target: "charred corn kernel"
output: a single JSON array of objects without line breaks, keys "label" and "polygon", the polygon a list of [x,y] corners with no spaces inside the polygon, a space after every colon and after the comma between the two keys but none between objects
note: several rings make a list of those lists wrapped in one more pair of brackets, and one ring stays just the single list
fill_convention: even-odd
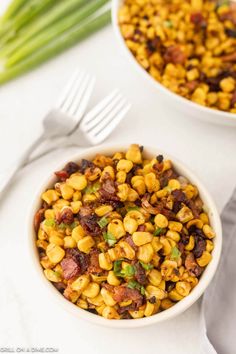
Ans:
[{"label": "charred corn kernel", "polygon": [[155,286],[159,286],[162,280],[162,278],[161,274],[158,270],[154,269],[152,269],[148,275],[148,279],[151,284]]},{"label": "charred corn kernel", "polygon": [[70,202],[62,199],[60,199],[58,200],[54,203],[53,208],[57,213],[58,210],[58,212],[62,210],[65,206],[69,206],[70,203],[68,203]]},{"label": "charred corn kernel", "polygon": [[110,285],[117,286],[120,284],[120,281],[116,276],[114,272],[115,271],[109,271],[107,278],[107,281]]},{"label": "charred corn kernel", "polygon": [[147,173],[144,177],[144,181],[146,186],[149,193],[154,192],[158,192],[156,191],[160,190],[160,183],[158,179],[156,177],[155,173],[151,172],[149,173]]},{"label": "charred corn kernel", "polygon": [[131,183],[132,187],[137,191],[139,195],[141,195],[145,194],[146,190],[146,186],[144,181],[144,177],[142,176],[134,176],[133,178],[132,176]]},{"label": "charred corn kernel", "polygon": [[85,274],[78,277],[73,283],[72,281],[71,288],[72,290],[76,291],[80,294],[82,293],[89,284],[90,280],[89,277],[90,276]]},{"label": "charred corn kernel", "polygon": [[65,251],[59,246],[54,244],[50,244],[47,246],[46,253],[49,259],[52,263],[58,263],[62,260],[65,255]]},{"label": "charred corn kernel", "polygon": [[125,156],[127,160],[129,160],[136,164],[141,164],[142,162],[142,156],[139,145],[135,144],[132,144],[127,151]]},{"label": "charred corn kernel", "polygon": [[129,160],[123,159],[121,159],[117,164],[117,171],[123,171],[127,173],[133,168],[133,162]]},{"label": "charred corn kernel", "polygon": [[119,303],[120,308],[121,307],[125,307],[128,306],[132,304],[132,300],[126,300],[128,301],[123,301]]},{"label": "charred corn kernel", "polygon": [[165,197],[168,193],[169,192],[165,189],[162,189],[160,190],[155,193],[157,198],[161,198]]},{"label": "charred corn kernel", "polygon": [[108,253],[100,253],[99,256],[99,264],[102,269],[107,270],[111,270],[113,266],[112,262],[111,261],[110,257]]},{"label": "charred corn kernel", "polygon": [[173,306],[174,304],[170,299],[166,298],[165,300],[164,298],[161,302],[161,306],[160,304],[162,310],[165,310]]},{"label": "charred corn kernel", "polygon": [[144,313],[144,316],[148,317],[152,315],[154,312],[155,308],[154,304],[153,304],[148,301],[147,301]]},{"label": "charred corn kernel", "polygon": [[50,189],[48,190],[42,194],[41,198],[49,205],[51,205],[59,199],[58,193],[54,190],[52,189]]},{"label": "charred corn kernel", "polygon": [[166,280],[170,280],[169,277],[172,277],[173,271],[175,268],[176,270],[178,265],[176,261],[170,260],[165,260],[161,265],[161,273],[162,277]]},{"label": "charred corn kernel", "polygon": [[148,285],[146,288],[146,290],[150,297],[154,296],[157,298],[155,299],[161,300],[167,297],[167,295],[165,291],[157,287],[152,285]]},{"label": "charred corn kernel", "polygon": [[135,250],[130,246],[128,242],[124,241],[120,241],[119,244],[119,245],[123,252],[126,258],[132,260],[135,258]]},{"label": "charred corn kernel", "polygon": [[62,183],[60,186],[60,191],[63,198],[63,199],[68,200],[69,200],[73,197],[74,191],[74,189],[67,184],[66,183]]},{"label": "charred corn kernel", "polygon": [[107,280],[107,275],[101,275],[91,274],[91,277],[93,281],[100,284],[101,283]]},{"label": "charred corn kernel", "polygon": [[124,183],[119,185],[118,184],[117,190],[118,188],[118,192],[117,195],[122,202],[126,201],[128,197],[129,192],[129,188],[128,184]]},{"label": "charred corn kernel", "polygon": [[70,236],[66,236],[64,239],[64,248],[75,248],[76,246],[76,241]]},{"label": "charred corn kernel", "polygon": [[180,234],[178,232],[170,230],[168,230],[166,234],[166,237],[176,242],[179,242],[180,240]]},{"label": "charred corn kernel", "polygon": [[146,231],[153,233],[155,229],[151,222],[147,222],[144,224]]},{"label": "charred corn kernel", "polygon": [[97,198],[98,197],[94,194],[84,194],[82,198],[83,202],[86,203],[95,202]]},{"label": "charred corn kernel", "polygon": [[124,153],[122,152],[116,152],[112,158],[114,160],[122,160],[120,159],[124,158]]},{"label": "charred corn kernel", "polygon": [[102,172],[102,176],[107,175],[109,175],[114,181],[115,177],[115,172],[113,167],[111,166],[108,166],[104,167],[104,168]]},{"label": "charred corn kernel", "polygon": [[81,200],[82,196],[81,192],[79,191],[75,191],[73,195],[73,200],[74,202],[77,201]]},{"label": "charred corn kernel", "polygon": [[49,237],[49,241],[50,243],[55,245],[62,246],[64,245],[64,240],[60,237],[56,235],[53,235]]},{"label": "charred corn kernel", "polygon": [[99,306],[96,306],[96,310],[99,315],[102,316],[102,313],[104,309],[106,306],[107,305],[103,304]]},{"label": "charred corn kernel", "polygon": [[135,189],[130,188],[128,194],[127,201],[132,202],[136,201],[139,197],[138,193],[134,190]]},{"label": "charred corn kernel", "polygon": [[95,243],[94,239],[90,236],[86,236],[84,237],[80,240],[77,242],[77,246],[80,251],[85,253],[89,253],[91,249],[95,244]]},{"label": "charred corn kernel", "polygon": [[227,92],[228,93],[234,91],[235,87],[235,81],[232,77],[228,77],[223,79],[220,81],[220,86],[223,91],[223,92]]},{"label": "charred corn kernel", "polygon": [[100,287],[97,283],[93,282],[92,283],[91,281],[82,293],[83,295],[89,298],[94,298],[98,295],[100,291]]},{"label": "charred corn kernel", "polygon": [[199,73],[198,69],[194,68],[191,70],[189,70],[186,74],[186,78],[187,76],[188,81],[192,81],[198,79],[199,75]]},{"label": "charred corn kernel", "polygon": [[125,183],[127,175],[125,171],[118,171],[116,175],[116,179],[117,183],[120,183],[121,184]]},{"label": "charred corn kernel", "polygon": [[123,219],[124,227],[125,231],[132,235],[137,229],[138,228],[138,224],[136,220],[128,216],[125,216],[124,221]]},{"label": "charred corn kernel", "polygon": [[55,211],[52,209],[47,209],[44,214],[45,218],[48,219],[55,219]]},{"label": "charred corn kernel", "polygon": [[171,231],[180,232],[182,231],[183,226],[180,222],[170,221],[169,220],[168,227]]},{"label": "charred corn kernel", "polygon": [[195,241],[193,236],[191,235],[190,235],[188,244],[185,246],[185,250],[189,251],[193,250],[193,249],[195,245]]},{"label": "charred corn kernel", "polygon": [[108,306],[113,306],[117,303],[116,302],[113,298],[111,293],[107,290],[104,288],[101,289],[101,294],[103,298],[104,303]]},{"label": "charred corn kernel", "polygon": [[194,219],[192,220],[187,223],[187,228],[188,230],[191,226],[195,226],[200,229],[204,228],[203,227],[203,223],[202,220],[198,219]]},{"label": "charred corn kernel", "polygon": [[76,304],[77,304],[77,306],[83,309],[87,310],[88,309],[88,305],[87,301],[80,298],[79,298]]},{"label": "charred corn kernel", "polygon": [[126,215],[126,217],[132,218],[136,220],[139,226],[140,225],[141,225],[145,223],[145,218],[143,214],[141,214],[143,213],[137,210],[133,210],[129,211]]},{"label": "charred corn kernel", "polygon": [[96,297],[91,298],[87,298],[87,301],[92,304],[96,306],[100,306],[105,305],[104,302],[103,298],[100,292]]},{"label": "charred corn kernel", "polygon": [[162,251],[165,256],[166,254],[166,256],[171,254],[172,249],[171,240],[166,238],[167,237],[160,237],[160,242],[162,245]]},{"label": "charred corn kernel", "polygon": [[191,198],[197,197],[198,193],[198,189],[194,186],[190,184],[188,184],[184,189],[185,195],[186,195],[188,199],[193,199]]},{"label": "charred corn kernel", "polygon": [[83,175],[77,175],[73,174],[75,175],[71,175],[69,179],[67,179],[66,183],[71,187],[76,190],[79,191],[81,191],[86,188],[87,184],[87,180],[85,176]]},{"label": "charred corn kernel", "polygon": [[208,240],[206,240],[206,250],[207,252],[211,252],[214,248],[214,245],[212,241]]},{"label": "charred corn kernel", "polygon": [[129,313],[133,319],[136,319],[144,317],[144,310],[138,310],[136,311],[129,311]]},{"label": "charred corn kernel", "polygon": [[82,239],[85,235],[85,233],[81,225],[79,225],[75,227],[72,231],[72,235],[71,235],[73,239],[77,242]]},{"label": "charred corn kernel", "polygon": [[155,252],[158,252],[163,246],[160,242],[160,241],[158,237],[154,237],[151,242],[151,244]]},{"label": "charred corn kernel", "polygon": [[203,223],[203,225],[208,224],[209,224],[209,219],[206,213],[201,213],[200,216],[200,218]]},{"label": "charred corn kernel", "polygon": [[107,319],[119,319],[120,317],[118,313],[115,308],[110,306],[106,306],[106,308],[105,306],[102,312],[102,316]]},{"label": "charred corn kernel", "polygon": [[103,205],[101,206],[96,208],[95,211],[96,214],[101,217],[105,215],[113,210],[112,206],[108,205]]},{"label": "charred corn kernel", "polygon": [[37,235],[39,240],[47,240],[48,236],[47,233],[40,228],[38,231],[38,235]]},{"label": "charred corn kernel", "polygon": [[134,232],[132,236],[133,241],[136,246],[141,246],[151,242],[153,238],[153,235],[151,233],[147,232]]},{"label": "charred corn kernel", "polygon": [[163,172],[168,170],[171,169],[172,165],[171,161],[169,160],[164,160],[163,163],[163,169],[162,170]]},{"label": "charred corn kernel", "polygon": [[126,232],[124,228],[123,222],[121,220],[117,219],[113,219],[108,225],[107,230],[117,239],[121,238],[121,237],[125,236]]},{"label": "charred corn kernel", "polygon": [[192,213],[191,209],[186,206],[183,206],[176,215],[176,217],[180,222],[185,223],[186,223],[194,218]]},{"label": "charred corn kernel", "polygon": [[206,224],[203,226],[203,232],[207,238],[211,239],[215,237],[215,233],[211,227],[210,225]]},{"label": "charred corn kernel", "polygon": [[44,256],[46,257],[41,258],[40,264],[41,264],[43,268],[48,269],[50,269],[54,267],[54,263],[51,262],[47,256]]},{"label": "charred corn kernel", "polygon": [[108,251],[109,256],[112,262],[113,261],[117,260],[122,257],[122,251],[120,246],[116,245],[114,248],[110,248]]},{"label": "charred corn kernel", "polygon": [[204,251],[201,257],[197,258],[196,260],[199,266],[204,267],[209,264],[210,260],[211,262],[212,257],[210,253],[206,251]]},{"label": "charred corn kernel", "polygon": [[82,205],[82,202],[80,201],[74,201],[72,202],[71,203],[71,208],[74,214],[77,214],[79,211]]},{"label": "charred corn kernel", "polygon": [[159,228],[166,228],[168,225],[168,220],[165,216],[161,214],[157,214],[154,219],[155,225]]},{"label": "charred corn kernel", "polygon": [[183,299],[184,297],[178,293],[176,289],[174,289],[170,291],[168,295],[170,299],[170,300],[175,301],[179,301]]},{"label": "charred corn kernel", "polygon": [[176,283],[176,290],[180,295],[184,297],[186,296],[190,293],[191,289],[191,285],[188,282],[180,281]]},{"label": "charred corn kernel", "polygon": [[169,179],[168,186],[168,187],[172,190],[180,189],[181,187],[180,182],[176,179],[171,179],[170,181]]},{"label": "charred corn kernel", "polygon": [[60,274],[50,269],[45,269],[44,272],[45,275],[48,280],[52,282],[60,282],[62,280]]},{"label": "charred corn kernel", "polygon": [[151,243],[147,243],[147,244],[140,246],[138,250],[137,257],[139,260],[145,263],[149,263],[151,261],[154,254],[154,251],[152,246]]}]

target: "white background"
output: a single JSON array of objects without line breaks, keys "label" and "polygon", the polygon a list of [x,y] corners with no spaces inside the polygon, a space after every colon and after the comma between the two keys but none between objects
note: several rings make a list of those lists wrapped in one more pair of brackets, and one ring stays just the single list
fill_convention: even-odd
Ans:
[{"label": "white background", "polygon": [[[174,155],[190,167],[203,181],[213,196],[220,211],[228,200],[236,184],[236,169],[235,156],[236,146],[236,129],[213,125],[192,119],[168,108],[166,103],[161,101],[151,86],[142,80],[122,56],[110,26],[86,41],[26,76],[0,88],[0,169],[2,170],[15,160],[34,138],[38,136],[41,130],[41,121],[74,69],[80,67],[97,76],[97,83],[91,104],[97,101],[115,87],[119,87],[133,104],[132,110],[116,131],[107,139],[107,143],[136,143],[153,145]],[[1,240],[0,273],[1,284],[0,299],[0,347],[7,346],[13,347],[22,346],[44,346],[57,347],[62,354],[71,354],[80,352],[106,354],[110,353],[139,354],[146,352],[162,354],[195,354],[199,353],[199,309],[197,304],[180,316],[168,322],[148,328],[132,330],[115,330],[107,328],[99,328],[70,316],[49,298],[46,289],[42,288],[31,266],[28,253],[26,225],[29,206],[38,185],[62,162],[67,161],[78,148],[71,148],[56,151],[26,168],[19,173],[14,183],[0,204],[0,228]],[[1,0],[0,11],[8,1]]]}]

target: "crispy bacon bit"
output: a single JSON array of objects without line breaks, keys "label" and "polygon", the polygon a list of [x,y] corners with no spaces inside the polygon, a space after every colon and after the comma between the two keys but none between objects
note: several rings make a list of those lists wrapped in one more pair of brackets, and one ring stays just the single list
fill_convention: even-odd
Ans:
[{"label": "crispy bacon bit", "polygon": [[186,59],[186,55],[183,52],[181,48],[177,45],[172,45],[168,47],[167,48],[165,52],[164,56],[163,56],[166,63],[180,64],[184,64]]},{"label": "crispy bacon bit", "polygon": [[176,172],[172,169],[168,169],[167,171],[164,171],[160,178],[160,180],[161,188],[162,188],[166,187],[170,179],[174,179],[178,177],[177,176]]},{"label": "crispy bacon bit", "polygon": [[190,21],[197,27],[201,27],[202,28],[206,27],[207,24],[205,19],[201,12],[194,12],[196,13],[192,13],[190,17]]},{"label": "crispy bacon bit", "polygon": [[91,215],[93,212],[93,210],[91,206],[85,205],[87,206],[82,206],[80,209],[79,213],[79,217],[82,218],[86,216]]},{"label": "crispy bacon bit", "polygon": [[39,209],[36,213],[34,217],[34,226],[35,232],[38,232],[40,225],[40,224],[43,220],[44,218],[44,214],[45,210],[46,209],[43,208]]},{"label": "crispy bacon bit", "polygon": [[68,207],[63,208],[60,212],[60,213],[57,214],[56,219],[57,223],[59,224],[61,223],[70,224],[74,222],[74,218],[73,211]]},{"label": "crispy bacon bit", "polygon": [[72,162],[68,162],[65,167],[61,170],[60,171],[56,171],[55,174],[58,178],[59,181],[64,181],[72,174],[78,171],[79,170],[79,166],[76,163]]},{"label": "crispy bacon bit", "polygon": [[70,257],[67,257],[62,260],[61,264],[63,272],[63,275],[66,280],[68,280],[79,275],[81,271],[81,269],[79,263],[74,258]]},{"label": "crispy bacon bit", "polygon": [[223,62],[235,62],[236,60],[236,52],[233,52],[233,53],[222,56],[221,59]]},{"label": "crispy bacon bit", "polygon": [[146,226],[144,225],[139,225],[137,229],[138,232],[145,232],[146,230]]},{"label": "crispy bacon bit", "polygon": [[66,171],[62,170],[60,171],[56,171],[55,174],[58,178],[59,181],[65,181],[69,176],[69,175]]},{"label": "crispy bacon bit", "polygon": [[143,198],[141,199],[142,203],[142,208],[146,211],[151,214],[157,214],[161,212],[161,208],[159,206],[155,206],[155,207],[150,204],[149,202],[150,196],[149,194],[145,194]]},{"label": "crispy bacon bit", "polygon": [[56,282],[58,283],[53,283],[53,284],[60,293],[63,293],[66,288],[66,284],[65,284],[62,282]]},{"label": "crispy bacon bit", "polygon": [[173,191],[172,191],[171,195],[174,197],[174,201],[176,201],[182,203],[186,201],[186,196],[183,191],[177,189]]},{"label": "crispy bacon bit", "polygon": [[117,311],[118,311],[118,313],[122,315],[123,314],[127,313],[127,311],[134,311],[136,309],[136,305],[133,301],[130,305],[119,307]]},{"label": "crispy bacon bit", "polygon": [[147,280],[146,273],[144,269],[140,263],[139,262],[135,262],[134,266],[135,268],[135,278],[141,285],[145,285]]},{"label": "crispy bacon bit", "polygon": [[192,92],[196,89],[199,84],[199,81],[195,80],[188,82],[184,85],[189,89],[190,92]]},{"label": "crispy bacon bit", "polygon": [[90,264],[88,268],[88,273],[97,274],[102,272],[103,271],[100,267],[98,257],[99,253],[98,249],[92,249],[89,254],[90,258]]},{"label": "crispy bacon bit", "polygon": [[125,286],[121,286],[123,285],[114,287],[113,293],[113,297],[115,301],[119,302],[131,300],[136,304],[136,308],[138,308],[142,305],[143,301],[143,297],[138,290],[134,289],[131,289]]},{"label": "crispy bacon bit", "polygon": [[114,208],[118,208],[123,206],[123,204],[124,203],[120,202],[119,198],[116,194],[116,188],[115,183],[110,177],[110,175],[108,175],[105,180],[104,179],[101,188],[99,189],[99,193],[101,197],[101,200],[99,200],[103,203],[111,204]]},{"label": "crispy bacon bit", "polygon": [[134,245],[136,244],[134,243],[132,238],[130,234],[129,236],[126,237],[125,240],[136,252],[138,250],[138,246]]},{"label": "crispy bacon bit", "polygon": [[231,101],[231,104],[233,107],[236,103],[236,90],[233,94]]},{"label": "crispy bacon bit", "polygon": [[195,246],[193,250],[193,253],[196,258],[198,258],[202,256],[203,251],[205,251],[206,247],[206,240],[201,237],[197,236],[199,235],[194,235],[195,242]]},{"label": "crispy bacon bit", "polygon": [[97,236],[101,235],[102,231],[98,224],[99,219],[95,213],[85,216],[81,217],[81,215],[79,212],[80,223],[84,230],[86,234],[92,235],[93,236]]},{"label": "crispy bacon bit", "polygon": [[191,276],[199,277],[203,271],[203,267],[202,269],[196,262],[193,253],[189,253],[186,258],[185,261],[185,266],[186,268],[189,272]]}]

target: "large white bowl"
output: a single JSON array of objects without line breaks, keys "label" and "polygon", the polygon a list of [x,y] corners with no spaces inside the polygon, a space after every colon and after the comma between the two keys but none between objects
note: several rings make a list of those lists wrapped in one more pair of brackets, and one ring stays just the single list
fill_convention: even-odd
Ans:
[{"label": "large white bowl", "polygon": [[121,50],[126,56],[131,65],[131,67],[135,68],[137,73],[149,82],[154,88],[156,90],[157,96],[160,102],[164,99],[165,103],[173,107],[173,110],[177,109],[183,112],[190,117],[196,118],[200,119],[204,121],[209,121],[213,123],[231,126],[236,126],[236,114],[213,109],[202,106],[174,93],[161,84],[157,81],[141,66],[128,48],[121,33],[120,28],[118,22],[118,11],[120,7],[124,0],[112,0],[112,19],[114,31]]},{"label": "large white bowl", "polygon": [[[198,284],[188,296],[169,309],[152,316],[140,319],[126,320],[109,320],[81,309],[64,298],[60,293],[45,277],[39,261],[39,257],[36,245],[36,237],[33,225],[33,219],[36,212],[41,207],[41,193],[52,186],[56,180],[53,171],[51,171],[45,182],[39,188],[36,192],[34,198],[33,203],[30,208],[28,223],[29,249],[31,258],[39,280],[39,285],[44,284],[54,299],[65,309],[79,318],[88,320],[95,324],[118,328],[133,328],[145,326],[160,322],[172,318],[188,309],[203,293],[209,284],[215,274],[221,253],[222,237],[221,221],[214,202],[212,198],[206,189],[195,175],[185,166],[174,158],[161,151],[157,148],[145,146],[144,151],[146,157],[149,158],[161,154],[166,158],[171,159],[177,172],[189,179],[189,181],[198,187],[202,199],[209,211],[210,222],[217,235],[214,241],[214,249],[212,253],[212,260],[206,268],[203,273]],[[123,151],[127,150],[128,146],[102,146],[89,149],[84,152],[71,157],[71,161],[79,162],[82,158],[91,159],[98,153],[110,155],[118,151]],[[63,168],[67,161],[57,168],[58,171]]]}]

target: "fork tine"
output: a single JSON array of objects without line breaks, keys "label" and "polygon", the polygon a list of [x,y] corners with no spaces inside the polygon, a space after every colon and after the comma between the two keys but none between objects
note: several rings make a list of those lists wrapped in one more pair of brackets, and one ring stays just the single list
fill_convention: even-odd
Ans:
[{"label": "fork tine", "polygon": [[94,77],[91,77],[90,81],[84,93],[83,98],[80,102],[75,113],[76,116],[78,117],[82,117],[88,104],[88,102],[90,98],[93,91],[94,86],[96,81]]},{"label": "fork tine", "polygon": [[61,108],[65,113],[68,113],[70,108],[77,93],[77,92],[81,86],[84,86],[84,82],[87,80],[88,76],[87,74],[83,72],[74,82],[69,92],[68,93],[66,98]]},{"label": "fork tine", "polygon": [[73,86],[74,82],[80,78],[82,74],[82,72],[77,69],[78,70],[75,70],[65,87],[58,99],[55,105],[56,107],[60,108],[62,106],[66,99],[68,95],[68,94]]},{"label": "fork tine", "polygon": [[[85,93],[86,94],[88,87],[90,87],[91,80],[92,81],[94,81],[91,75],[86,75],[83,81],[77,85],[76,86],[76,90],[73,98],[72,99],[71,104],[66,113],[72,116],[76,113],[80,105],[84,98]],[[90,93],[92,92],[90,88]],[[89,96],[88,99],[90,96],[89,94]]]},{"label": "fork tine", "polygon": [[94,118],[100,114],[109,104],[113,102],[113,98],[114,99],[119,95],[120,95],[118,90],[114,90],[113,92],[106,97],[98,104],[88,113],[86,114],[81,123],[81,126],[85,126],[83,127],[87,129],[86,130],[94,126]]},{"label": "fork tine", "polygon": [[113,114],[111,119],[110,119],[108,124],[106,125],[104,129],[100,129],[94,136],[94,131],[90,132],[89,133],[91,142],[95,145],[96,144],[101,143],[104,139],[105,141],[106,137],[110,135],[111,133],[117,126],[125,116],[130,109],[131,108],[131,104],[129,103],[124,103],[128,101],[123,101],[123,104],[119,111],[115,113],[113,110]]}]

